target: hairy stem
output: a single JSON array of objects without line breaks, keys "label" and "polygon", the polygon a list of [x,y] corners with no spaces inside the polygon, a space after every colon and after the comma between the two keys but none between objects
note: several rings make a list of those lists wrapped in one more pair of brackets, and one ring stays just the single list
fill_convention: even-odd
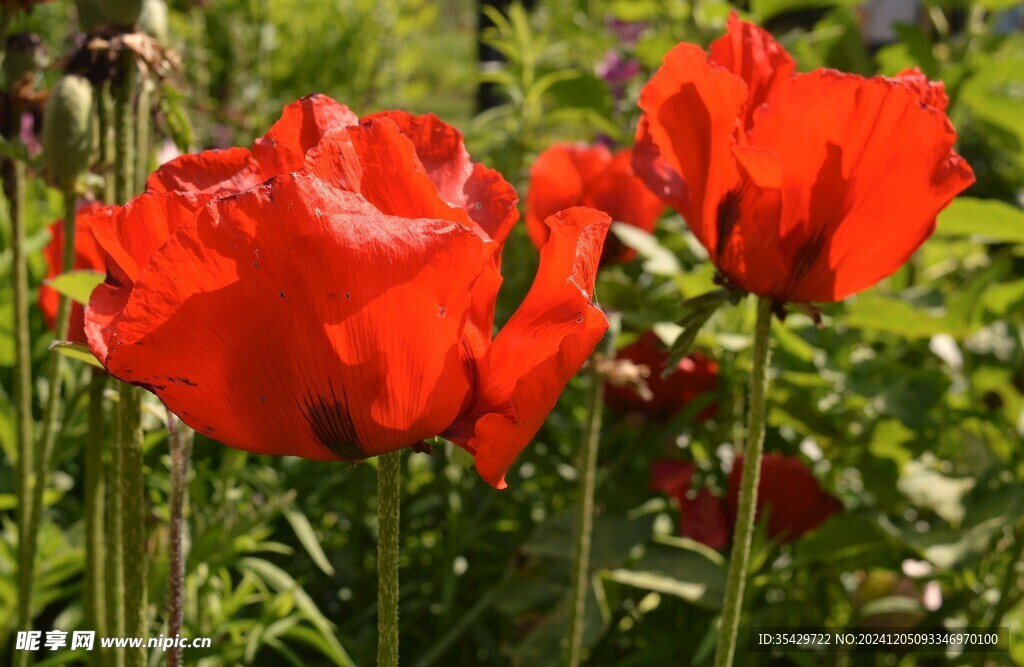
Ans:
[{"label": "hairy stem", "polygon": [[[27,524],[19,550],[19,627],[27,628],[30,622],[32,590],[35,576],[34,567],[45,491],[49,474],[50,461],[60,427],[61,397],[65,360],[63,355],[55,352],[50,355],[47,383],[48,392],[43,415],[42,432],[29,482],[31,493]],[[64,193],[64,240],[61,273],[67,273],[73,269],[75,254],[74,248],[76,212],[76,193],[69,191]],[[57,341],[67,339],[72,304],[68,297],[60,295],[54,330]],[[28,652],[23,652],[27,659]]]},{"label": "hairy stem", "polygon": [[[174,414],[167,410],[167,421],[171,461],[170,482],[170,543],[168,593],[167,611],[168,637],[173,638],[180,634],[183,622],[184,601],[185,553],[184,554],[185,530],[184,510],[187,492],[189,466],[192,444],[192,431],[182,424]],[[176,647],[169,651],[167,661],[168,667],[177,667],[182,664],[182,648]]]},{"label": "hairy stem", "polygon": [[769,298],[760,298],[758,303],[752,362],[747,441],[744,456],[738,509],[730,558],[726,590],[715,656],[715,667],[730,667],[733,663],[736,648],[753,533],[766,423],[767,370],[770,360],[770,329],[772,313],[772,304]]},{"label": "hairy stem", "polygon": [[401,450],[379,456],[378,479],[378,518],[379,526],[378,551],[378,667],[397,667],[399,651],[399,540],[401,473]]},{"label": "hairy stem", "polygon": [[583,641],[590,570],[590,556],[593,526],[594,495],[601,424],[603,417],[603,382],[600,367],[600,361],[614,356],[619,319],[617,315],[609,315],[610,325],[603,353],[592,356],[589,373],[589,386],[586,400],[587,416],[583,437],[580,444],[578,468],[580,473],[572,569],[572,583],[567,631],[567,640],[562,662],[569,667],[577,667],[583,661]]},{"label": "hairy stem", "polygon": [[[85,444],[84,467],[84,499],[86,519],[86,579],[85,592],[86,614],[86,628],[96,631],[97,636],[107,636],[106,619],[105,574],[106,566],[106,540],[104,531],[105,515],[105,472],[103,458],[106,440],[103,405],[103,399],[107,376],[101,369],[93,368],[89,390],[88,432]],[[90,655],[91,664],[100,664],[100,654],[93,651]]]}]

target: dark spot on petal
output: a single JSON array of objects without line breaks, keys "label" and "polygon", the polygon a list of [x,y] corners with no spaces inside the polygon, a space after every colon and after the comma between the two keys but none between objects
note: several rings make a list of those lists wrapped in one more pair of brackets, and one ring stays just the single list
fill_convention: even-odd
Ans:
[{"label": "dark spot on petal", "polygon": [[285,294],[284,290],[279,290],[279,294],[280,298],[284,299],[285,298]]},{"label": "dark spot on petal", "polygon": [[252,264],[254,268],[259,268],[259,265],[258,261],[254,261]]},{"label": "dark spot on petal", "polygon": [[348,299],[352,298],[351,297],[350,293],[348,292],[345,293],[345,298]]},{"label": "dark spot on petal", "polygon": [[445,317],[447,312],[447,309],[445,305],[440,305],[438,308],[438,317]]},{"label": "dark spot on petal", "polygon": [[260,395],[260,401],[264,403],[266,403],[266,399],[264,395]]},{"label": "dark spot on petal", "polygon": [[715,254],[719,259],[726,248],[731,233],[739,219],[742,194],[740,190],[732,190],[725,194],[718,204],[716,216],[717,240]]},{"label": "dark spot on petal", "polygon": [[349,409],[347,395],[343,386],[340,398],[330,382],[330,397],[310,393],[300,401],[298,407],[310,426],[314,435],[320,443],[337,456],[346,460],[364,459],[367,455],[360,444],[360,439]]}]

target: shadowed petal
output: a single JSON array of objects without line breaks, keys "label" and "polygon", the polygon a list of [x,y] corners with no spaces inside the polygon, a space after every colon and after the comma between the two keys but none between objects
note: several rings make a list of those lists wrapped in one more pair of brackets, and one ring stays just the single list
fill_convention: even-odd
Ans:
[{"label": "shadowed petal", "polygon": [[606,214],[583,208],[572,208],[548,219],[551,235],[542,250],[538,272],[532,287],[522,304],[495,338],[480,369],[475,407],[451,426],[445,435],[475,454],[477,470],[487,482],[499,488],[504,487],[504,474],[515,458],[533,437],[556,402],[566,383],[578,371],[606,330],[608,323],[603,313],[591,300],[599,257],[610,220]]}]

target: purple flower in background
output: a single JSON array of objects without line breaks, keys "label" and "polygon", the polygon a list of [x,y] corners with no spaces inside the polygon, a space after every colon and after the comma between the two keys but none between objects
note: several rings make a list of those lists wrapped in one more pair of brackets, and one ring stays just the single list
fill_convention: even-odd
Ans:
[{"label": "purple flower in background", "polygon": [[31,112],[23,112],[20,117],[19,130],[19,137],[22,143],[26,148],[30,157],[34,158],[40,155],[42,148],[37,135],[35,118]]},{"label": "purple flower in background", "polygon": [[611,50],[606,53],[604,59],[595,66],[595,73],[607,83],[616,101],[621,100],[630,81],[640,74],[641,66],[638,60],[631,58],[625,58],[617,51]]},{"label": "purple flower in background", "polygon": [[641,34],[646,30],[648,26],[647,22],[637,21],[625,21],[615,18],[611,18],[606,21],[606,25],[609,30],[616,38],[618,42],[624,46],[630,47],[636,44]]}]

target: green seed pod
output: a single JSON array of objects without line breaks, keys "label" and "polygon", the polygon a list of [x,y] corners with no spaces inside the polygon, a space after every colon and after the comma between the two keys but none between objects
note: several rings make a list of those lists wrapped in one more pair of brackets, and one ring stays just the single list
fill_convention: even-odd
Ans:
[{"label": "green seed pod", "polygon": [[99,0],[99,6],[105,18],[110,24],[118,26],[134,26],[139,20],[144,4],[144,0]]},{"label": "green seed pod", "polygon": [[145,0],[142,12],[139,21],[139,26],[144,32],[152,37],[162,44],[166,43],[168,36],[168,8],[164,0]]},{"label": "green seed pod", "polygon": [[94,150],[95,133],[94,120],[93,89],[88,80],[76,75],[66,75],[53,87],[45,108],[43,132],[43,164],[45,177],[52,186],[64,190],[72,190],[78,178],[88,170]]}]

